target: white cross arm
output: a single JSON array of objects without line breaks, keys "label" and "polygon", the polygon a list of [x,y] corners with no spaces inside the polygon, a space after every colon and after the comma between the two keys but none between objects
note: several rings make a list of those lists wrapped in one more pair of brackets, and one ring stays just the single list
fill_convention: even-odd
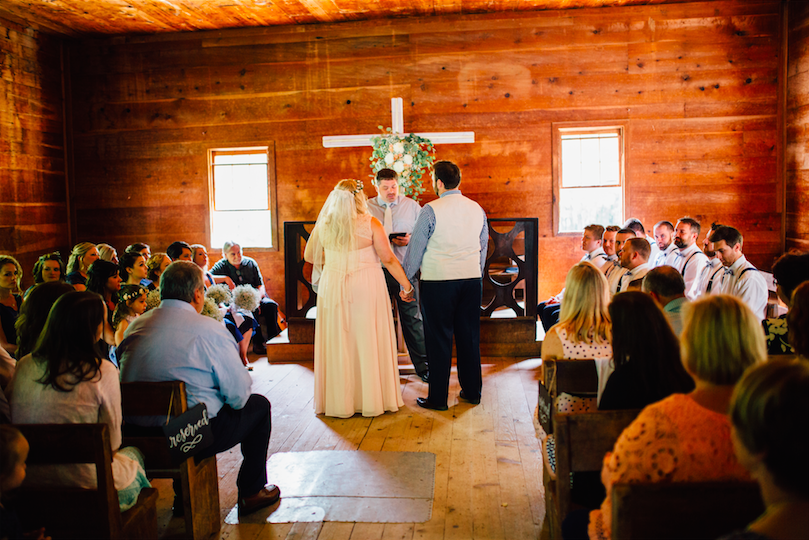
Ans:
[{"label": "white cross arm", "polygon": [[[325,148],[354,147],[373,146],[372,138],[381,134],[367,134],[365,135],[348,135],[322,136],[322,143]],[[444,132],[416,133],[416,135],[429,140],[434,144],[454,144],[475,143],[475,133],[471,131],[469,132]]]}]

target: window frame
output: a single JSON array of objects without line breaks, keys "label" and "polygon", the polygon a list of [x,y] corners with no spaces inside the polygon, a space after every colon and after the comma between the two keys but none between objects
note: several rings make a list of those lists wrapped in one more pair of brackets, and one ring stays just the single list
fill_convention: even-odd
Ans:
[{"label": "window frame", "polygon": [[[208,249],[221,250],[222,246],[212,246],[212,239],[213,219],[215,191],[214,178],[214,155],[219,154],[256,154],[266,152],[267,158],[268,210],[270,214],[270,238],[272,243],[272,247],[241,246],[245,250],[249,250],[253,252],[280,252],[278,222],[278,209],[276,185],[275,148],[274,141],[259,146],[249,145],[219,146],[207,149],[208,181],[208,198],[206,228],[206,242]],[[241,241],[237,237],[235,241]]]},{"label": "window frame", "polygon": [[[627,175],[628,147],[627,143],[629,122],[626,118],[619,120],[560,122],[552,122],[552,208],[552,237],[576,237],[581,235],[581,231],[575,232],[559,232],[560,214],[559,203],[560,199],[562,158],[562,135],[610,133],[617,132],[619,137],[621,204],[621,224],[625,221],[628,210],[627,184],[628,180]],[[602,226],[612,225],[606,223]],[[572,189],[583,189],[581,188],[568,188]]]}]

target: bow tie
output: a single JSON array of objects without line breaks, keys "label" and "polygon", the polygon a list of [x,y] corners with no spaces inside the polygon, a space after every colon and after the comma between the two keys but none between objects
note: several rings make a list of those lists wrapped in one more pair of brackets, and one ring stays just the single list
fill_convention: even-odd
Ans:
[{"label": "bow tie", "polygon": [[726,267],[724,270],[724,274],[733,276],[733,271],[730,267]]},{"label": "bow tie", "polygon": [[680,257],[684,257],[686,256],[684,252],[680,250],[679,250],[675,252],[675,255]]}]

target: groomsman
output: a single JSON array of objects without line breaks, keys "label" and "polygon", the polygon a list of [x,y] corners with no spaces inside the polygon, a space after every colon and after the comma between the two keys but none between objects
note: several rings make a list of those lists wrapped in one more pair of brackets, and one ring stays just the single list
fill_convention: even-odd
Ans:
[{"label": "groomsman", "polygon": [[759,271],[746,259],[742,252],[743,238],[739,230],[729,226],[720,226],[710,237],[716,256],[725,267],[720,286],[720,293],[735,296],[745,302],[759,319],[764,319],[768,297],[768,290],[766,281]]},{"label": "groomsman", "polygon": [[659,250],[656,258],[650,262],[652,267],[662,266],[669,263],[673,257],[672,253],[677,248],[673,241],[674,226],[671,222],[663,220],[657,223],[654,228],[654,234],[656,243]]},{"label": "groomsman", "polygon": [[697,297],[698,278],[705,266],[709,264],[707,256],[697,247],[696,240],[700,232],[700,225],[698,221],[688,217],[682,217],[675,226],[674,241],[677,248],[674,252],[674,257],[669,259],[671,265],[681,273],[685,283],[686,296],[691,300]]},{"label": "groomsman", "polygon": [[[404,270],[415,287],[416,271],[421,271],[421,306],[430,374],[428,398],[417,398],[417,404],[424,408],[442,411],[447,410],[448,391],[451,368],[453,334],[455,339],[460,398],[473,404],[480,404],[482,380],[480,360],[480,306],[482,294],[482,278],[488,243],[488,228],[486,214],[477,203],[463,196],[460,190],[461,172],[457,165],[448,161],[441,161],[435,164],[433,172],[433,187],[439,198],[424,206],[415,224],[405,258]],[[402,290],[402,299],[409,299]]]},{"label": "groomsman", "polygon": [[710,237],[717,229],[723,225],[713,222],[703,241],[703,251],[708,258],[708,262],[699,275],[694,291],[696,297],[719,292],[721,280],[724,268],[720,260],[716,257],[716,253],[713,249],[713,243],[710,242]]},{"label": "groomsman", "polygon": [[[378,171],[374,183],[378,196],[368,200],[368,211],[382,223],[388,236],[393,251],[399,262],[403,263],[413,228],[421,210],[420,205],[415,201],[399,193],[398,173],[391,169],[385,168]],[[403,331],[403,336],[412,362],[418,375],[424,382],[428,382],[429,376],[422,318],[420,313],[418,289],[414,289],[414,302],[405,302],[399,299],[400,285],[383,266],[386,282],[391,299],[396,304]]]}]

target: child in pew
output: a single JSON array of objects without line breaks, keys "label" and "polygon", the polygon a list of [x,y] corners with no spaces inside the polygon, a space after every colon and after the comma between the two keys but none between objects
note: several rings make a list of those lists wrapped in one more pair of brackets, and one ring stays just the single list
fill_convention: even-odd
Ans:
[{"label": "child in pew", "polygon": [[133,320],[144,313],[146,309],[146,299],[148,291],[144,286],[128,284],[130,285],[122,285],[118,295],[118,303],[113,314],[112,323],[115,334],[115,346],[117,347],[123,339],[125,331]]},{"label": "child in pew", "polygon": [[749,476],[734,455],[730,437],[730,423],[727,413],[734,386],[748,367],[765,362],[767,357],[764,335],[760,328],[760,321],[740,299],[726,295],[710,295],[689,305],[685,313],[684,330],[680,340],[683,366],[695,382],[695,389],[688,394],[676,394],[645,408],[631,425],[621,434],[613,450],[604,457],[602,476],[607,495],[600,508],[587,515],[569,513],[563,532],[564,539],[585,538],[592,540],[611,539],[612,519],[611,487],[618,482],[671,482],[748,480]]},{"label": "child in pew", "polygon": [[11,505],[4,500],[7,493],[21,485],[26,477],[26,462],[29,451],[29,445],[24,436],[14,427],[6,425],[0,425],[0,540],[23,540],[21,539],[52,540],[44,536],[45,528],[26,533],[23,532],[16,513]]},{"label": "child in pew", "polygon": [[[32,353],[18,362],[14,377],[8,389],[12,420],[15,424],[74,423],[103,423],[108,425],[113,458],[112,471],[121,511],[125,511],[134,506],[142,489],[150,486],[143,468],[143,455],[134,447],[120,448],[122,440],[121,428],[122,420],[120,385],[118,369],[111,363],[102,359],[98,346],[106,318],[106,306],[98,294],[88,291],[66,293],[58,299],[51,310],[37,344]],[[35,486],[68,486],[93,488],[97,485],[93,465],[43,465],[29,468],[27,482]]]},{"label": "child in pew", "polygon": [[774,359],[748,370],[734,391],[730,411],[733,446],[739,461],[759,483],[766,511],[744,531],[736,531],[721,540],[780,540],[809,538],[809,429],[809,362],[797,359]]}]

